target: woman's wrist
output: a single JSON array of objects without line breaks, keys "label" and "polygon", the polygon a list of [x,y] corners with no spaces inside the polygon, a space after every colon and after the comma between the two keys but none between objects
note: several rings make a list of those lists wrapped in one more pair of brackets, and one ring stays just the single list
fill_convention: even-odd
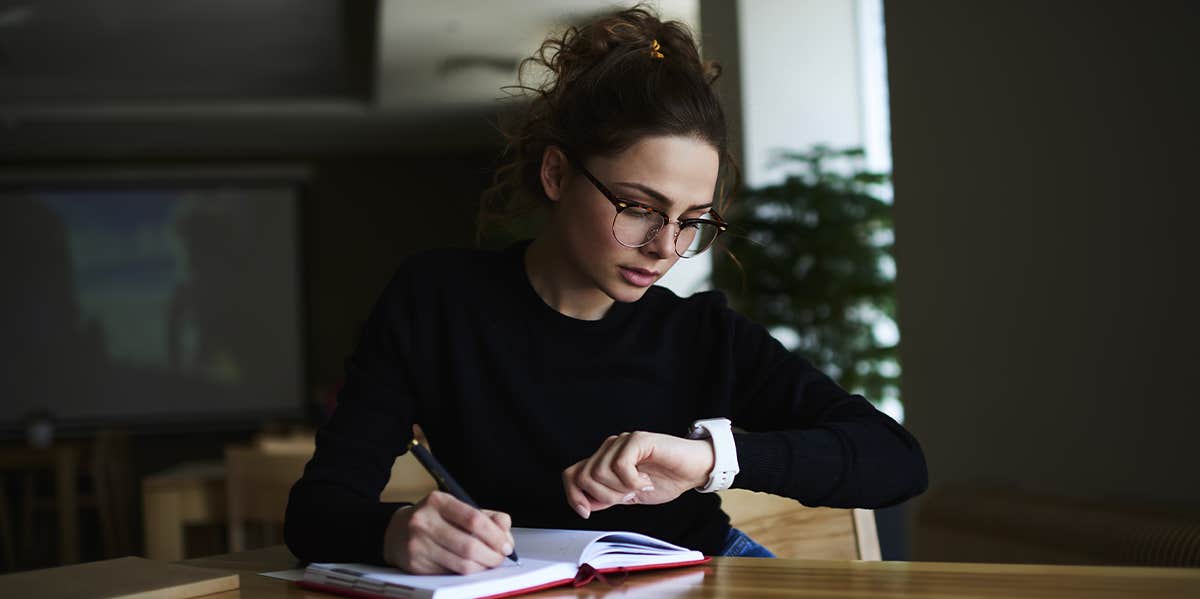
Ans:
[{"label": "woman's wrist", "polygon": [[692,478],[693,488],[698,488],[703,487],[708,484],[709,479],[715,464],[715,450],[711,437],[702,439],[692,440],[695,447],[697,470]]}]

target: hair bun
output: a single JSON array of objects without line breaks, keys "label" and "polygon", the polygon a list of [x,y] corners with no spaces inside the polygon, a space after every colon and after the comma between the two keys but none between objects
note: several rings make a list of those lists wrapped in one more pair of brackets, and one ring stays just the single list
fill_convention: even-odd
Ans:
[{"label": "hair bun", "polygon": [[[484,192],[479,221],[480,232],[492,221],[505,221],[546,204],[539,173],[543,154],[550,145],[573,150],[581,161],[595,155],[613,155],[623,151],[643,137],[653,135],[691,136],[708,142],[719,152],[722,166],[730,166],[736,180],[737,165],[729,154],[724,113],[712,85],[721,71],[716,61],[701,62],[694,36],[686,24],[676,21],[663,22],[651,9],[639,5],[567,27],[563,32],[548,37],[533,55],[521,62],[517,85],[507,87],[529,103],[499,128],[509,142],[491,187]],[[527,69],[534,67],[541,81],[535,85],[525,85]],[[722,189],[733,190],[737,184],[722,185]]]}]

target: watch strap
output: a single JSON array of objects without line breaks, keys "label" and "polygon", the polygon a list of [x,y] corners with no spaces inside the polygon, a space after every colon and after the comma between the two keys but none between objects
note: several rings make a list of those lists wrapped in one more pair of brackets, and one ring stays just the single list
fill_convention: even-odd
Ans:
[{"label": "watch strap", "polygon": [[714,453],[714,464],[707,484],[696,489],[698,492],[710,493],[730,488],[735,477],[740,472],[730,420],[724,418],[696,420],[693,424],[688,438],[699,439],[710,438]]}]

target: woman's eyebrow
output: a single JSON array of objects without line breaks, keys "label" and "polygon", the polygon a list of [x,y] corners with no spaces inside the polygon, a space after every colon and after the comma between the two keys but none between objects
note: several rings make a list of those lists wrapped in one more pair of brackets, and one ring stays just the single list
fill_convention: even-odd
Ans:
[{"label": "woman's eyebrow", "polygon": [[[656,190],[643,184],[634,182],[626,182],[622,181],[614,184],[638,190],[648,195],[652,198],[665,206],[671,206],[673,203],[667,197]],[[710,202],[706,204],[695,205],[685,210],[684,213],[691,212],[697,210],[711,208],[713,204]]]}]

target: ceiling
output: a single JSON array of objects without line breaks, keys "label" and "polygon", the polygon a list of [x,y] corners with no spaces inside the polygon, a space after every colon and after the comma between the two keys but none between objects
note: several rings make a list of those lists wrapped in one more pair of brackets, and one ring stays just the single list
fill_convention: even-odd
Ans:
[{"label": "ceiling", "polygon": [[[381,6],[376,96],[380,105],[415,110],[440,105],[487,107],[506,95],[499,88],[515,83],[517,62],[535,51],[548,33],[612,8],[615,3],[592,0],[577,0],[489,2],[466,0],[385,0]],[[682,20],[698,28],[698,0],[664,0],[656,3],[664,18]]]},{"label": "ceiling", "polygon": [[197,1],[125,0],[98,2],[63,0],[0,0],[0,105],[8,107],[261,99],[353,97],[363,86],[354,81],[354,60],[341,25],[351,20],[346,2],[291,2],[287,0],[215,0]]},{"label": "ceiling", "polygon": [[[497,114],[503,86],[515,83],[517,62],[534,51],[549,32],[615,6],[599,0],[532,0],[504,2],[477,0],[123,0],[0,0],[0,159],[83,158],[157,155],[272,154],[484,146],[496,142],[494,129],[487,120]],[[699,0],[661,0],[655,4],[664,18],[683,20],[698,29]]]},{"label": "ceiling", "polygon": [[[500,87],[514,82],[518,60],[533,52],[547,33],[613,6],[598,0],[544,0],[497,2],[478,0],[331,0],[298,2],[291,0],[107,0],[99,2],[72,0],[0,0],[0,109],[36,111],[76,109],[90,113],[134,107],[147,110],[236,104],[357,102],[370,109],[416,111],[454,106],[486,107],[503,94]],[[665,0],[658,3],[665,17],[698,22],[697,0]]]}]

